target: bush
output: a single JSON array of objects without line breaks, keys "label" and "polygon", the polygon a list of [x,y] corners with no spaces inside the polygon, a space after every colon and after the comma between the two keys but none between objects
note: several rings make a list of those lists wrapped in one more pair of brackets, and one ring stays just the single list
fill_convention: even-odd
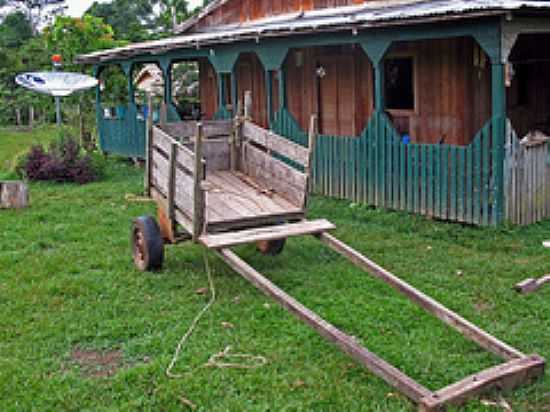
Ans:
[{"label": "bush", "polygon": [[62,183],[67,182],[74,182],[80,184],[84,184],[92,182],[98,179],[101,173],[97,165],[88,154],[83,154],[82,148],[77,140],[71,137],[61,137],[56,141],[52,142],[47,150],[41,145],[34,145],[16,168],[18,174],[32,181],[53,181]]}]

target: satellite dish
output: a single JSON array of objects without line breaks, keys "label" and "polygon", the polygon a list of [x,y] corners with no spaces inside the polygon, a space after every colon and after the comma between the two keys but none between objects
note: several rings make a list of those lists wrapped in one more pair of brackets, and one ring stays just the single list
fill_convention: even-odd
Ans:
[{"label": "satellite dish", "polygon": [[98,84],[98,80],[93,77],[79,73],[59,72],[44,72],[24,73],[17,76],[15,80],[17,84],[28,89],[39,93],[51,95],[57,97],[63,97],[71,95],[75,92],[85,90],[94,87]]}]

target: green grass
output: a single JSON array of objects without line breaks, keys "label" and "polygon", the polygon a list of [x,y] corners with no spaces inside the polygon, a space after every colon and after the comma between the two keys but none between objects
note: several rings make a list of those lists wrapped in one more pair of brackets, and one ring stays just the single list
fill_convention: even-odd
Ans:
[{"label": "green grass", "polygon": [[54,126],[42,126],[34,129],[35,130],[23,132],[12,129],[4,128],[0,129],[0,173],[5,173],[11,171],[13,160],[16,156],[22,154],[33,144],[48,144],[56,135]]},{"label": "green grass", "polygon": [[[129,250],[129,230],[132,217],[154,213],[154,205],[126,202],[124,194],[141,192],[142,171],[120,161],[109,160],[106,180],[85,186],[46,184],[30,184],[32,207],[22,211],[0,211],[0,411],[186,410],[181,398],[192,400],[202,410],[230,411],[297,410],[410,411],[415,409],[404,397],[352,361],[272,302],[209,253],[218,299],[189,342],[175,372],[193,371],[184,379],[168,379],[164,373],[179,339],[208,298],[194,292],[207,285],[200,247],[188,244],[168,248],[164,270],[157,274],[144,274],[134,270]],[[529,296],[519,296],[510,288],[521,279],[546,273],[550,266],[550,252],[544,250],[540,242],[550,236],[550,221],[526,228],[481,229],[437,222],[405,214],[373,210],[343,201],[314,198],[310,217],[326,217],[338,225],[337,236],[423,291],[520,350],[550,357],[550,287]],[[427,387],[437,389],[499,361],[396,294],[389,287],[358,270],[312,238],[291,239],[282,255],[273,259],[259,255],[251,245],[236,249],[241,256],[283,289]],[[70,356],[75,347],[100,351],[121,350],[124,362],[114,377],[90,378]],[[236,351],[266,356],[269,363],[256,371],[196,369],[229,344]],[[504,395],[516,411],[550,411],[550,381],[547,377],[535,384]],[[496,411],[474,400],[466,409],[470,411]],[[223,328],[222,322],[232,322],[234,329]]]}]

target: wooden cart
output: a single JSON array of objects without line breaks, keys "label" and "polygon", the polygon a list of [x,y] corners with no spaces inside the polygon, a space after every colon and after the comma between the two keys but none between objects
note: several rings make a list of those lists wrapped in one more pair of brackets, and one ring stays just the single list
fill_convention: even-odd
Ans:
[{"label": "wooden cart", "polygon": [[[420,411],[442,411],[448,404],[459,404],[489,389],[509,389],[544,374],[545,361],[538,355],[528,356],[495,338],[408,284],[329,234],[335,225],[326,220],[306,220],[306,214],[312,159],[316,135],[316,120],[312,118],[309,136],[309,147],[305,148],[261,128],[245,118],[235,120],[198,123],[189,122],[150,127],[147,155],[146,188],[157,203],[160,226],[150,217],[136,218],[132,231],[134,261],[141,270],[161,269],[163,257],[163,238],[172,243],[185,240],[192,240],[213,251],[234,270],[364,366],[418,404]],[[257,243],[263,253],[279,254],[287,237],[312,234],[323,243],[375,277],[382,280],[463,335],[507,362],[471,376],[433,393],[394,367],[298,302],[241,259],[230,248],[240,244]]]}]

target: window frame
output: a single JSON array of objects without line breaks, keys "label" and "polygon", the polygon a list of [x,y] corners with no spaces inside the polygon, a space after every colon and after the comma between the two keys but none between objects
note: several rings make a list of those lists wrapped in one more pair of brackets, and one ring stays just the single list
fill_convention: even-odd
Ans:
[{"label": "window frame", "polygon": [[[419,83],[418,68],[418,56],[416,52],[408,51],[401,52],[391,52],[384,57],[384,82],[383,86],[384,96],[384,111],[391,114],[393,116],[411,116],[419,114],[419,98],[418,94],[419,90],[418,83]],[[386,92],[386,68],[385,64],[387,59],[401,59],[403,58],[410,58],[412,61],[412,66],[413,74],[412,72],[413,102],[413,109],[392,109],[387,107]]]}]

